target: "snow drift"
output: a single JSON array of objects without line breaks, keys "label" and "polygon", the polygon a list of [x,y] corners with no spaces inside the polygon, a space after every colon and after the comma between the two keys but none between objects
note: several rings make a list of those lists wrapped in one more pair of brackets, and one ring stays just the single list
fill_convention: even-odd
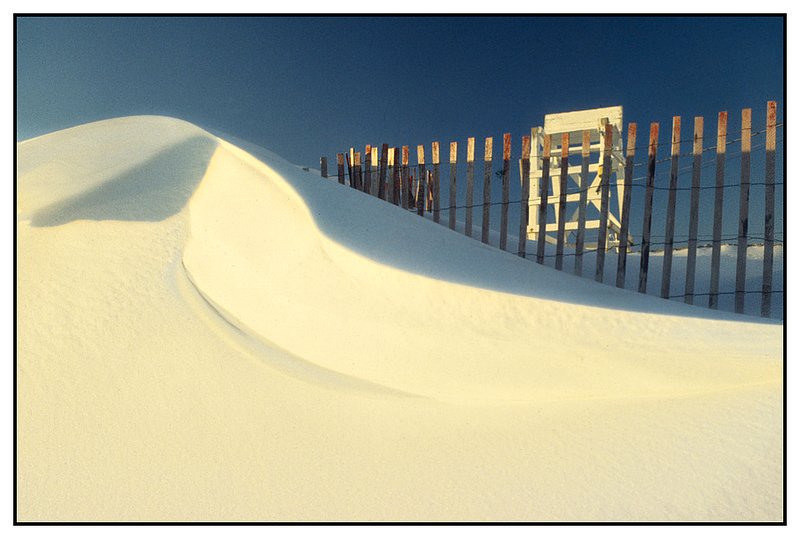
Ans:
[{"label": "snow drift", "polygon": [[500,519],[543,520],[651,519],[780,520],[782,508],[781,325],[623,291],[519,259],[361,193],[310,174],[264,150],[238,147],[186,122],[162,117],[128,117],[89,124],[18,143],[19,520]]}]

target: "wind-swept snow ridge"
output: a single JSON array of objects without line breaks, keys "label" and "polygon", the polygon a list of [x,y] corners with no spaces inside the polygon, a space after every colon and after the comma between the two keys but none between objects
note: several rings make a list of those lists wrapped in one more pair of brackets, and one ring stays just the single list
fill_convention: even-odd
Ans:
[{"label": "wind-swept snow ridge", "polygon": [[[49,185],[48,196],[21,197],[21,216],[29,216],[34,225],[59,224],[74,219],[157,220],[185,210],[190,224],[182,261],[201,293],[249,331],[312,363],[354,377],[415,394],[455,400],[523,400],[669,394],[715,390],[776,380],[780,351],[780,326],[734,317],[614,289],[517,259],[367,196],[305,172],[262,150],[260,159],[183,122],[159,118],[125,118],[57,133],[54,138],[101,139],[108,148],[87,160],[71,155],[61,200],[42,167],[22,167],[24,189],[38,195],[39,182]],[[21,146],[21,162],[33,161],[35,141]]]},{"label": "wind-swept snow ridge", "polygon": [[186,122],[164,117],[129,117],[83,125],[18,144],[19,507],[21,520],[429,519],[433,520],[780,519],[782,502],[780,408],[782,326],[619,290],[519,259],[371,197],[301,170],[267,151],[233,144]]}]

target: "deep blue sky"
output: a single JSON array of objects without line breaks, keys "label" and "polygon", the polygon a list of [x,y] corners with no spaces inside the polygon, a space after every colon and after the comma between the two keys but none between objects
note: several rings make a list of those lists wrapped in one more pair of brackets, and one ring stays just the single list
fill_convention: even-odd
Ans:
[{"label": "deep blue sky", "polygon": [[693,115],[705,115],[709,126],[719,110],[730,110],[735,126],[741,107],[753,107],[754,124],[762,123],[767,99],[783,101],[783,22],[778,17],[568,18],[544,17],[488,18],[264,18],[17,18],[17,140],[98,119],[135,114],[161,114],[179,117],[262,145],[298,164],[316,165],[320,156],[367,143],[414,144],[514,133],[516,139],[534,125],[540,125],[545,113],[623,104],[626,122],[661,121],[666,128],[672,115],[682,115],[688,129]]}]

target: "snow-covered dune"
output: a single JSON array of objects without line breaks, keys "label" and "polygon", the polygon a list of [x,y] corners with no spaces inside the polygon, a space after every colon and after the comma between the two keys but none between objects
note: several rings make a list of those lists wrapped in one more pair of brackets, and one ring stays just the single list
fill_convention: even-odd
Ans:
[{"label": "snow-covered dune", "polygon": [[780,520],[782,508],[781,383],[782,325],[622,291],[523,260],[290,164],[267,151],[232,144],[188,123],[164,117],[129,117],[89,124],[18,143],[19,513],[21,520],[498,519],[667,519]]}]

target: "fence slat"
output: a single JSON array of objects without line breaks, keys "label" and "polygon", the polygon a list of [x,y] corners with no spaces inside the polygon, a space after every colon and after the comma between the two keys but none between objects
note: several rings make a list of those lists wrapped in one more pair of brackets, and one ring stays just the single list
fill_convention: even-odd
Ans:
[{"label": "fence slat", "polygon": [[376,146],[371,146],[371,157],[370,161],[371,171],[371,176],[373,179],[372,184],[368,192],[372,195],[378,197],[378,168],[379,164],[378,147]]},{"label": "fence slat", "polygon": [[624,173],[624,187],[621,214],[620,217],[620,228],[618,252],[616,283],[616,288],[625,288],[626,267],[628,247],[631,196],[637,127],[637,123],[629,123],[627,135],[627,145],[625,166]]},{"label": "fence slat", "polygon": [[320,160],[320,167],[321,177],[323,178],[327,178],[328,174],[327,157],[321,157]]},{"label": "fence slat", "polygon": [[530,168],[531,136],[523,136],[522,141],[522,146],[521,181],[520,214],[518,244],[518,256],[526,258],[527,232],[529,214]]},{"label": "fence slat", "polygon": [[601,177],[601,197],[600,220],[598,231],[598,238],[596,256],[596,263],[595,280],[598,282],[603,282],[604,276],[604,265],[608,231],[609,194],[610,190],[611,160],[611,151],[613,136],[613,127],[610,123],[606,123],[603,141],[603,167]]},{"label": "fence slat", "polygon": [[449,194],[449,203],[448,224],[450,229],[455,230],[456,224],[457,187],[457,142],[450,142],[450,171]]},{"label": "fence slat", "polygon": [[715,198],[713,224],[713,232],[710,279],[709,308],[718,309],[718,297],[720,273],[721,249],[721,238],[723,219],[723,212],[724,190],[727,130],[727,112],[719,112],[718,117],[718,122],[716,152],[715,191]]},{"label": "fence slat", "polygon": [[493,141],[492,137],[487,137],[485,140],[484,165],[483,200],[482,227],[482,232],[481,241],[486,244],[489,244],[490,216],[491,192],[492,158],[492,149]]},{"label": "fence slat", "polygon": [[511,134],[506,132],[503,136],[503,159],[502,182],[502,196],[501,217],[500,240],[499,246],[501,250],[506,250],[507,246],[508,223],[509,189],[510,189],[509,180],[510,166],[511,144]]},{"label": "fence slat", "polygon": [[537,221],[538,232],[537,237],[537,263],[544,264],[546,234],[547,214],[549,183],[550,179],[549,176],[551,145],[551,135],[545,133],[543,142],[542,173],[539,188],[539,203]]},{"label": "fence slat", "polygon": [[384,200],[388,200],[386,186],[388,155],[388,144],[382,144],[379,165],[379,178],[378,197]]},{"label": "fence slat", "polygon": [[693,157],[693,165],[690,207],[688,249],[687,256],[684,301],[688,304],[694,304],[694,289],[696,266],[700,187],[703,140],[703,117],[695,117],[694,122]]},{"label": "fence slat", "polygon": [[472,236],[474,187],[474,159],[475,137],[469,137],[467,143],[467,175],[466,200],[465,234],[470,237]]},{"label": "fence slat", "polygon": [[737,256],[735,298],[735,313],[744,313],[745,299],[746,266],[749,207],[750,173],[751,127],[751,109],[742,109],[741,150],[741,170],[739,212],[739,222],[737,242]]},{"label": "fence slat", "polygon": [[766,144],[765,179],[765,201],[764,250],[762,282],[761,316],[768,318],[771,314],[771,303],[773,272],[774,226],[775,178],[776,120],[776,101],[769,101],[767,107]]},{"label": "fence slat", "polygon": [[585,237],[585,229],[587,205],[589,178],[591,132],[585,129],[582,134],[582,147],[581,152],[582,158],[580,178],[580,187],[578,215],[578,224],[576,236],[575,257],[575,274],[581,277],[583,266],[583,256]]},{"label": "fence slat", "polygon": [[417,203],[417,213],[420,217],[424,215],[426,200],[426,177],[427,173],[425,165],[424,149],[424,145],[418,145],[417,148],[418,172],[419,177],[418,178],[416,199]]},{"label": "fence slat", "polygon": [[344,154],[338,152],[337,157],[337,168],[338,182],[343,185],[345,183],[344,170]]},{"label": "fence slat", "polygon": [[679,166],[681,118],[678,115],[673,118],[673,125],[671,151],[671,161],[670,178],[667,207],[667,212],[665,230],[665,239],[661,288],[661,298],[669,298],[670,292],[673,249],[675,222],[675,212]]},{"label": "fence slat", "polygon": [[565,239],[565,235],[566,213],[567,183],[569,164],[569,133],[562,134],[561,149],[561,164],[559,178],[559,194],[558,209],[556,213],[557,223],[557,230],[555,268],[560,271],[563,266],[563,255]]},{"label": "fence slat", "polygon": [[349,152],[345,154],[346,159],[349,182],[350,188],[355,188],[354,163],[354,153],[352,147]]},{"label": "fence slat", "polygon": [[411,190],[409,179],[409,146],[402,146],[402,208],[408,210],[409,208],[409,194]]},{"label": "fence slat", "polygon": [[371,172],[372,166],[372,150],[371,145],[366,145],[364,156],[364,180],[362,186],[364,192],[370,194],[371,194],[372,180],[372,176]]},{"label": "fence slat", "polygon": [[433,199],[433,219],[435,223],[440,223],[440,152],[439,141],[432,142],[432,158],[433,170],[431,191]]},{"label": "fence slat", "polygon": [[401,190],[400,167],[401,158],[400,154],[401,150],[398,146],[390,150],[392,176],[392,203],[397,206],[401,205]]},{"label": "fence slat", "polygon": [[361,190],[362,184],[361,156],[361,152],[355,152],[354,157],[354,161],[353,166],[355,174],[355,185],[356,189]]},{"label": "fence slat", "polygon": [[659,134],[659,123],[651,123],[650,128],[647,171],[643,219],[643,224],[642,241],[640,253],[640,266],[638,288],[638,292],[646,294],[649,263],[650,243],[650,237],[652,217],[652,205],[654,190],[655,167],[656,163]]},{"label": "fence slat", "polygon": [[385,188],[386,192],[386,200],[392,204],[396,204],[395,192],[394,173],[395,166],[394,165],[395,161],[394,157],[395,149],[387,146],[386,180],[386,184]]}]

